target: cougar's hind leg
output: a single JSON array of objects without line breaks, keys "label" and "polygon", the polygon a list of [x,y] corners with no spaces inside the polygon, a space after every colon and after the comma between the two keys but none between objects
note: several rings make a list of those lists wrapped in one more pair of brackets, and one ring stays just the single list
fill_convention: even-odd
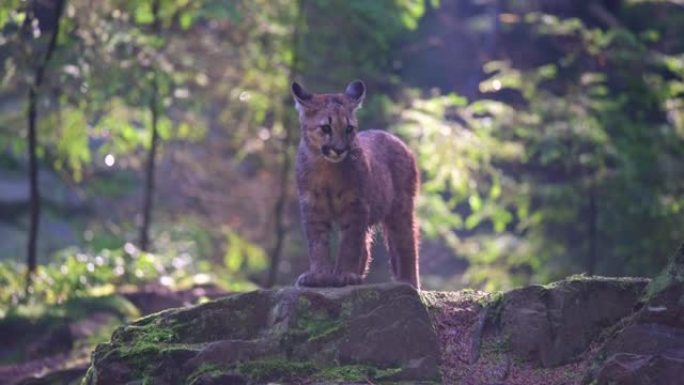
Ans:
[{"label": "cougar's hind leg", "polygon": [[394,240],[392,238],[392,232],[387,222],[383,222],[383,237],[384,241],[388,254],[392,273],[395,278],[398,276],[398,269],[397,262],[398,258]]},{"label": "cougar's hind leg", "polygon": [[370,264],[372,259],[371,256],[371,250],[373,239],[374,233],[372,229],[367,229],[363,246],[364,246],[361,251],[361,256],[359,260],[358,270],[357,272],[363,279],[367,276]]},{"label": "cougar's hind leg", "polygon": [[419,278],[418,255],[419,232],[417,226],[412,208],[410,212],[398,213],[392,215],[385,221],[384,225],[385,237],[388,248],[393,273],[396,280],[413,285],[416,289],[420,288]]}]

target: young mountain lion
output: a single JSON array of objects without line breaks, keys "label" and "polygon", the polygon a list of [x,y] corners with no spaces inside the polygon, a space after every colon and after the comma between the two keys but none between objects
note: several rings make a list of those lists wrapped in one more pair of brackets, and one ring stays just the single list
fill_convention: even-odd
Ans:
[{"label": "young mountain lion", "polygon": [[[350,83],[343,93],[325,94],[312,94],[295,81],[291,86],[299,115],[301,135],[296,164],[296,176],[303,227],[308,241],[310,269],[299,277],[295,285],[316,287],[353,285],[362,283],[368,271],[373,226],[381,222],[395,280],[408,283],[420,289],[417,252],[419,239],[418,227],[414,211],[416,195],[419,188],[419,175],[414,157],[406,145],[393,135],[379,130],[358,131],[356,112],[361,106],[366,90],[364,83],[358,80]],[[330,252],[330,236],[334,223],[339,227],[340,243],[336,264],[332,262]]]}]

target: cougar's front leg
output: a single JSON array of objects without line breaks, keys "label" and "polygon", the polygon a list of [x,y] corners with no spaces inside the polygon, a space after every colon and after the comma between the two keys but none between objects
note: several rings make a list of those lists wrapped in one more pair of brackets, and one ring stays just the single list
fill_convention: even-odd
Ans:
[{"label": "cougar's front leg", "polygon": [[333,267],[330,255],[329,237],[331,229],[331,222],[325,215],[315,208],[309,203],[301,203],[302,221],[308,244],[308,251],[310,263],[309,271],[300,275],[296,282],[296,286],[320,287],[327,286],[336,286],[337,284],[333,274]]},{"label": "cougar's front leg", "polygon": [[335,272],[337,284],[341,286],[350,285],[361,284],[364,278],[365,266],[368,260],[368,254],[369,252],[367,238],[370,232],[368,221],[369,211],[367,205],[360,201],[355,201],[345,210],[339,221],[340,227],[341,240],[340,245]]}]

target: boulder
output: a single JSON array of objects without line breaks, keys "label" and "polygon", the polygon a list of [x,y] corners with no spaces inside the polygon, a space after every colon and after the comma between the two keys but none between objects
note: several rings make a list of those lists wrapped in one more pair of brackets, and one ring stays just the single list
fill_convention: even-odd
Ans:
[{"label": "boulder", "polygon": [[512,355],[516,358],[544,368],[559,366],[575,360],[581,353],[585,352],[593,340],[607,327],[633,312],[634,308],[648,283],[646,278],[612,278],[576,276],[547,286],[531,286],[504,293],[498,310],[498,325]]},{"label": "boulder", "polygon": [[588,371],[584,382],[600,385],[665,385],[681,383],[684,376],[684,243],[671,258],[668,267],[647,286],[645,295],[641,300],[642,306],[628,319],[617,326],[612,334],[598,352],[592,370]]},{"label": "boulder", "polygon": [[285,288],[278,290],[265,290],[233,295],[193,307],[167,310],[141,319],[115,331],[110,342],[97,346],[84,383],[89,385],[139,383],[164,384],[258,384],[270,382],[297,382],[304,378],[311,383],[325,384],[366,382],[371,380],[425,382],[440,381],[438,348],[434,330],[425,307],[418,294],[412,287],[402,284],[383,284],[340,288],[320,289]]},{"label": "boulder", "polygon": [[574,276],[545,286],[535,285],[500,293],[490,294],[466,290],[454,293],[426,293],[438,334],[442,352],[444,384],[473,385],[579,385],[587,366],[592,348],[606,331],[634,312],[649,280],[644,278],[617,278]]},{"label": "boulder", "polygon": [[629,385],[669,385],[681,383],[684,372],[684,359],[665,355],[643,355],[623,353],[617,353],[609,357],[601,368],[597,380],[594,384]]}]

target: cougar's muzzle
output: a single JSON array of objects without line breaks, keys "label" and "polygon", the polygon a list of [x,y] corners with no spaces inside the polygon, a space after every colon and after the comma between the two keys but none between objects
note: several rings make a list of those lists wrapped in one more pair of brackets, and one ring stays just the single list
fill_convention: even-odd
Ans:
[{"label": "cougar's muzzle", "polygon": [[322,154],[325,159],[331,162],[336,163],[340,162],[345,159],[349,152],[348,147],[340,148],[328,145],[324,145],[321,149]]}]

